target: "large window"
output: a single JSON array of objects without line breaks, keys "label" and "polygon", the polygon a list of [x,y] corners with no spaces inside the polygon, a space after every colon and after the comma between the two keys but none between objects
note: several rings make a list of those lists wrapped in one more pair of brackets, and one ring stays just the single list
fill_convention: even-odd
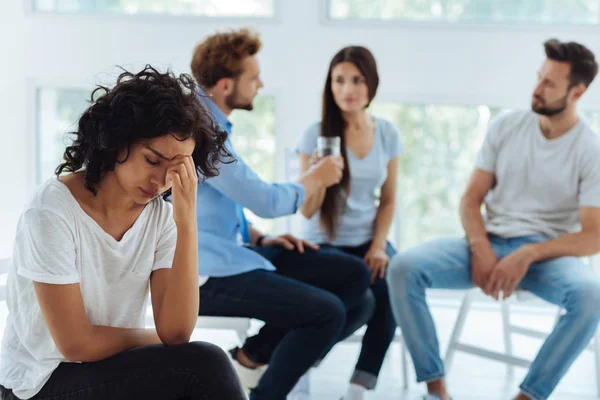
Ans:
[{"label": "large window", "polygon": [[235,17],[273,18],[275,14],[274,0],[32,0],[34,10],[41,12],[78,13],[99,14],[155,14],[185,16]]},{"label": "large window", "polygon": [[36,175],[38,184],[52,177],[57,166],[61,163],[65,148],[72,143],[74,136],[67,133],[77,131],[77,120],[88,104],[91,91],[79,89],[43,89],[37,90],[37,113],[36,168]]},{"label": "large window", "polygon": [[[458,213],[460,199],[473,168],[477,153],[485,136],[489,121],[504,110],[482,106],[414,105],[382,102],[375,102],[371,108],[372,113],[392,121],[399,127],[405,148],[399,159],[398,203],[397,220],[400,225],[400,246],[405,249],[428,240],[444,236],[463,235]],[[583,115],[596,131],[600,131],[600,112],[583,111]]]},{"label": "large window", "polygon": [[[399,206],[397,216],[400,227],[400,244],[403,249],[440,236],[462,235],[458,212],[459,201],[473,167],[477,152],[485,135],[489,121],[503,110],[484,106],[416,105],[388,102],[375,102],[371,108],[371,112],[392,121],[400,128],[405,149],[399,160],[399,184],[398,188]],[[38,110],[37,171],[38,183],[50,178],[61,160],[64,149],[73,138],[65,133],[75,130],[77,119],[88,103],[89,91],[78,89],[39,89],[37,98]],[[253,112],[237,111],[232,112],[233,133],[231,138],[238,153],[262,178],[270,182],[274,180],[276,143],[275,124],[275,98],[268,96],[261,96],[256,99]],[[262,231],[271,232],[273,227],[273,220],[259,218],[247,211],[248,218]],[[600,112],[583,111],[581,115],[600,133]]]},{"label": "large window", "polygon": [[335,20],[387,20],[470,23],[539,24],[600,24],[600,0],[594,0],[478,0],[327,0],[327,10],[329,18]]},{"label": "large window", "polygon": [[[37,158],[36,172],[38,184],[52,177],[56,168],[61,161],[66,146],[72,142],[74,136],[67,133],[77,130],[77,121],[82,112],[87,107],[91,91],[78,89],[61,89],[46,88],[37,90],[37,144],[36,148]],[[262,178],[270,182],[274,179],[275,162],[275,98],[268,96],[258,96],[254,103],[254,108],[253,112],[236,111],[230,116],[234,126],[233,130],[232,139],[237,152]],[[247,212],[248,218],[261,230],[268,232],[273,228],[272,220],[264,220],[254,216],[251,212]]]},{"label": "large window", "polygon": [[[259,176],[268,182],[273,182],[275,175],[275,156],[276,144],[275,121],[275,98],[268,96],[258,96],[254,102],[254,110],[250,112],[239,110],[233,112],[230,119],[233,125],[231,139],[238,154]],[[261,219],[246,209],[246,217],[262,232],[269,233],[273,231],[274,224],[272,219]]]}]

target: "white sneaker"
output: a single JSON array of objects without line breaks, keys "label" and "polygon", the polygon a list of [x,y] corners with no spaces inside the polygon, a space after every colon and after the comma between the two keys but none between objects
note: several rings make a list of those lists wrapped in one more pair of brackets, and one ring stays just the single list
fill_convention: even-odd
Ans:
[{"label": "white sneaker", "polygon": [[268,365],[261,366],[256,368],[249,368],[245,366],[238,362],[235,358],[235,354],[237,351],[237,347],[227,352],[227,353],[244,389],[247,393],[256,388],[260,380],[267,369]]},{"label": "white sneaker", "polygon": [[297,383],[287,397],[287,400],[311,400],[310,387],[310,369],[299,379]]},{"label": "white sneaker", "polygon": [[367,392],[367,390],[364,386],[354,383],[349,383],[346,395],[341,399],[344,400],[364,400]]},{"label": "white sneaker", "polygon": [[[429,394],[425,395],[419,399],[423,400],[442,400],[440,396],[436,394],[429,393]],[[450,398],[451,400],[453,399],[451,398]]]}]

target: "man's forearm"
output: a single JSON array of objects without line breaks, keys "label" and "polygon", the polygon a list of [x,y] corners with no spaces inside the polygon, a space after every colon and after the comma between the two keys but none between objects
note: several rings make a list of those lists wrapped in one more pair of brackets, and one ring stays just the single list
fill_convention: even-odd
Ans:
[{"label": "man's forearm", "polygon": [[309,199],[318,194],[321,190],[325,189],[325,185],[321,182],[311,169],[309,169],[300,176],[298,183],[303,186],[305,194],[305,199]]},{"label": "man's forearm", "polygon": [[326,195],[326,188],[320,188],[315,194],[310,197],[305,197],[305,200],[301,206],[300,211],[305,218],[309,219],[321,208]]},{"label": "man's forearm", "polygon": [[300,202],[304,197],[304,190],[296,183],[270,183],[263,180],[251,169],[239,159],[237,163],[221,165],[219,175],[207,180],[208,184],[222,193],[238,204],[262,218],[275,218],[295,214]]},{"label": "man's forearm", "polygon": [[534,261],[540,261],[555,258],[568,256],[581,257],[593,255],[600,252],[600,233],[593,231],[586,232],[582,231],[577,233],[568,234],[556,239],[529,245],[533,255]]},{"label": "man's forearm", "polygon": [[461,222],[466,236],[469,243],[472,246],[483,244],[486,245],[490,245],[483,217],[481,213],[481,203],[468,199],[464,199],[461,201],[460,212]]}]

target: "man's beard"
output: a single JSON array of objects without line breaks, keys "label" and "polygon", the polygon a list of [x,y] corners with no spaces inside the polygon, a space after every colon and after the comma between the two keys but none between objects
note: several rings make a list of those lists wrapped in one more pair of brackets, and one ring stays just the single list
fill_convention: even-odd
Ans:
[{"label": "man's beard", "polygon": [[253,110],[253,105],[252,101],[247,102],[243,102],[238,99],[239,97],[238,92],[235,86],[233,92],[228,96],[225,99],[227,105],[231,110],[240,109],[251,111]]},{"label": "man's beard", "polygon": [[[531,107],[533,112],[538,113],[536,114],[543,115],[549,117],[555,116],[563,112],[567,107],[567,101],[568,93],[560,100],[561,106],[552,108],[544,105],[540,107],[536,107],[532,101]],[[542,104],[544,104],[543,99],[537,97],[537,99],[541,101]]]}]

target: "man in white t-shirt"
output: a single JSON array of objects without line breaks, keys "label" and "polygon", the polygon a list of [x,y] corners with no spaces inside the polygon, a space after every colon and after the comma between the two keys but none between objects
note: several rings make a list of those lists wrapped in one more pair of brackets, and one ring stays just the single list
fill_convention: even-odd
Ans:
[{"label": "man in white t-shirt", "polygon": [[[577,114],[575,106],[597,74],[598,66],[592,52],[578,43],[565,43],[552,39],[544,43],[546,58],[538,73],[538,81],[533,92],[532,111],[515,112],[504,115],[492,122],[477,160],[475,169],[461,201],[460,214],[466,238],[445,238],[426,243],[396,256],[391,262],[388,277],[392,306],[414,363],[418,382],[427,382],[428,392],[426,399],[449,400],[444,381],[445,372],[433,321],[425,299],[425,291],[430,288],[467,289],[475,286],[496,299],[509,297],[517,290],[526,290],[549,302],[563,307],[566,311],[540,350],[520,388],[515,400],[546,400],[566,372],[594,335],[600,320],[600,279],[579,258],[600,252],[600,139]],[[486,218],[481,215],[481,204],[486,205]]]}]

